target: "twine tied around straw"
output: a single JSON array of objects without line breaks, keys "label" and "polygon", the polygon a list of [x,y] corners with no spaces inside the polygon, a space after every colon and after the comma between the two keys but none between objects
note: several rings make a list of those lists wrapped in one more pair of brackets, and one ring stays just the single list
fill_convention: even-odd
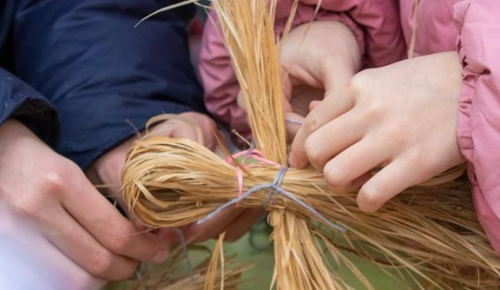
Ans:
[{"label": "twine tied around straw", "polygon": [[[202,219],[198,220],[197,224],[201,224],[211,219],[225,209],[233,205],[238,204],[253,193],[259,191],[266,189],[270,190],[264,202],[264,208],[268,204],[272,197],[280,194],[293,201],[308,211],[320,221],[321,221],[330,227],[339,231],[345,233],[346,229],[339,225],[329,220],[319,213],[316,209],[297,198],[292,193],[288,192],[281,187],[285,175],[289,168],[290,167],[281,167],[273,182],[254,186],[244,193],[243,192],[243,170],[242,168],[249,157],[253,158],[263,163],[273,165],[280,167],[279,164],[265,158],[259,150],[251,148],[249,150],[243,151],[232,156],[232,158],[228,158],[227,162],[231,164],[237,158],[243,155],[244,156],[243,161],[240,166],[237,167],[238,185],[239,192],[238,197],[235,198],[222,205]],[[274,205],[274,197],[272,202]]]}]

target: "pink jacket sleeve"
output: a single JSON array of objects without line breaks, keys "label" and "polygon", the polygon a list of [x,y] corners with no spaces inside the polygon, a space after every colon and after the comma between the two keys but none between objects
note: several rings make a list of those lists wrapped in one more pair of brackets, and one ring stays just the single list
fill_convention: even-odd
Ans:
[{"label": "pink jacket sleeve", "polygon": [[473,185],[474,199],[478,217],[497,253],[500,254],[500,22],[497,18],[500,14],[500,0],[468,0],[456,4],[454,8],[454,17],[459,31],[458,50],[463,67],[463,74],[462,94],[460,103],[457,134],[461,152],[468,162],[469,177]]},{"label": "pink jacket sleeve", "polygon": [[[315,20],[331,20],[341,22],[352,30],[357,39],[365,61],[365,66],[372,67],[377,67],[386,65],[404,58],[406,54],[404,41],[400,27],[397,0],[323,0],[319,12],[316,16]],[[213,21],[208,21],[205,28],[200,58],[199,68],[205,89],[205,103],[207,108],[216,119],[248,138],[250,134],[250,130],[247,125],[245,112],[238,107],[236,100],[239,89],[236,78],[232,69],[228,53],[223,44],[223,38],[214,12],[210,14]],[[297,26],[313,19],[318,0],[300,0],[299,6],[293,25]],[[276,30],[282,32],[294,0],[278,0],[276,15]]]}]

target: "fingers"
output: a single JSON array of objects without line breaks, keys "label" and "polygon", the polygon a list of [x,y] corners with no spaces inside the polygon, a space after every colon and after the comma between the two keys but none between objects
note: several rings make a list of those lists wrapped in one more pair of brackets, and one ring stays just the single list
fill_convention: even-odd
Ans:
[{"label": "fingers", "polygon": [[187,230],[189,227],[189,225],[186,226],[184,226],[176,228],[168,227],[170,228],[162,228],[158,229],[157,234],[162,240],[170,241],[169,242],[170,245],[177,245],[181,243],[184,238],[185,242],[190,243],[192,241],[188,239],[187,234]]},{"label": "fingers", "polygon": [[171,119],[164,122],[155,127],[152,133],[156,136],[174,137],[175,138],[189,139],[197,142],[199,138],[198,133],[191,125],[183,121],[175,119]]},{"label": "fingers", "polygon": [[[349,112],[328,123],[310,135],[306,141],[304,146],[306,154],[310,163],[317,169],[321,171],[327,162],[341,152],[362,139],[365,129],[361,120],[362,116]],[[367,152],[360,152],[365,155],[371,151]]]},{"label": "fingers", "polygon": [[124,217],[98,192],[97,192],[87,180],[83,180],[79,185],[74,187],[79,189],[73,194],[68,194],[67,198],[63,200],[63,205],[70,215],[74,217],[82,227],[92,235],[101,245],[115,254],[124,256],[139,261],[146,261],[154,263],[161,263],[167,258],[168,252],[168,244],[151,233],[140,232]]},{"label": "fingers", "polygon": [[[374,168],[386,162],[390,156],[390,152],[384,149],[383,144],[373,145],[374,142],[370,138],[366,138],[343,151],[334,158],[327,162],[324,168],[324,174],[327,184],[333,189],[339,192],[344,192],[357,185],[352,183],[355,180],[370,172]],[[366,181],[366,177],[356,181],[361,182]]]},{"label": "fingers", "polygon": [[354,105],[354,100],[350,94],[349,90],[342,89],[331,95],[324,100],[307,116],[297,134],[292,144],[291,152],[289,157],[289,161],[292,167],[299,168],[303,168],[307,166],[309,162],[307,157],[305,145],[306,139],[313,133],[330,121],[335,119],[350,110]]},{"label": "fingers", "polygon": [[[35,227],[30,219],[9,210],[0,204],[0,244],[4,241],[7,241],[7,245],[0,245],[0,250],[0,252],[4,251],[7,255],[1,253],[2,259],[0,263],[0,269],[2,262],[10,264],[3,264],[7,267],[7,278],[16,284],[11,285],[24,284],[22,279],[30,278],[28,283],[32,285],[30,289],[61,289],[84,290],[100,289],[106,282],[102,279],[96,278],[83,269],[61,251],[40,232],[39,228]],[[9,271],[13,271],[19,275],[9,275]],[[23,265],[22,268],[16,269],[16,265]],[[15,260],[9,262],[9,255]]]},{"label": "fingers", "polygon": [[353,180],[351,184],[351,188],[349,189],[355,189],[359,188],[367,182],[372,177],[372,173],[370,172],[368,172],[360,176]]},{"label": "fingers", "polygon": [[427,179],[423,176],[420,176],[419,171],[412,163],[403,158],[399,158],[392,162],[377,173],[367,182],[361,187],[357,197],[357,202],[360,209],[366,212],[375,212],[387,202],[404,190]]},{"label": "fingers", "polygon": [[44,228],[43,231],[46,237],[62,252],[63,252],[77,264],[85,270],[95,276],[104,279],[116,281],[128,278],[133,272],[137,266],[138,262],[133,260],[113,253],[107,250],[66,212],[61,208],[53,210],[53,215],[48,217],[47,223],[52,223],[50,229]]},{"label": "fingers", "polygon": [[[216,145],[217,145],[215,136],[218,132],[215,122],[211,118],[206,115],[200,113],[194,112],[188,112],[179,115],[184,117],[194,122],[199,128],[201,132],[203,139],[203,145],[212,150],[214,150]],[[177,138],[189,138],[192,140],[199,142],[197,135],[196,139],[192,139],[195,133],[198,134],[197,130],[192,126],[186,127],[187,124],[184,123],[184,126],[178,126],[174,131],[170,137]],[[188,134],[192,137],[182,137]]]},{"label": "fingers", "polygon": [[186,239],[191,242],[202,242],[207,240],[216,236],[220,233],[237,217],[245,210],[245,209],[234,206],[224,210],[217,215],[201,224],[191,224],[186,231]]},{"label": "fingers", "polygon": [[221,232],[226,232],[225,240],[230,241],[235,241],[242,237],[246,233],[251,229],[254,224],[260,220],[266,215],[267,211],[263,209],[246,209]]}]

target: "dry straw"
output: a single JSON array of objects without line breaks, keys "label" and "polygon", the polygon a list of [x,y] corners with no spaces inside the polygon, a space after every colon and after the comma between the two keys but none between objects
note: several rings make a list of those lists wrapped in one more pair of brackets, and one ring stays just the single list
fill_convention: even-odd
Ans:
[{"label": "dry straw", "polygon": [[[141,280],[137,279],[130,281],[131,285],[126,289],[131,290],[212,290],[218,287],[225,287],[226,290],[236,290],[241,283],[244,282],[241,278],[242,273],[254,265],[249,264],[239,265],[237,264],[235,255],[225,256],[222,253],[222,249],[221,240],[216,247],[213,253],[212,260],[204,259],[192,269],[192,276],[188,273],[179,273],[179,269],[183,267],[184,261],[182,258],[185,254],[180,247],[172,252],[169,259],[166,263],[159,266],[152,266],[148,268],[143,268],[140,273]],[[207,248],[202,246],[190,246],[191,251],[201,255],[210,255],[211,251]],[[218,267],[218,261],[213,258],[221,259],[223,267]]]},{"label": "dry straw", "polygon": [[[476,218],[470,192],[470,184],[462,178],[463,166],[451,170],[425,183],[407,190],[391,201],[375,214],[364,213],[356,206],[356,192],[341,195],[331,191],[325,183],[322,173],[312,169],[297,170],[289,169],[284,177],[281,188],[315,209],[323,216],[342,225],[348,232],[342,233],[330,229],[327,224],[302,206],[281,195],[273,195],[273,202],[269,202],[269,189],[257,191],[240,202],[239,207],[265,207],[270,210],[269,222],[274,228],[272,238],[274,242],[276,265],[274,279],[280,290],[339,289],[352,289],[343,278],[332,272],[325,258],[327,254],[350,269],[369,290],[374,288],[344,253],[351,252],[384,269],[393,269],[401,279],[410,279],[409,284],[416,284],[418,289],[498,289],[500,285],[500,263]],[[135,143],[128,157],[122,179],[124,196],[131,212],[151,227],[176,227],[196,222],[238,196],[237,168],[227,163],[205,147],[193,141],[147,136]],[[213,0],[213,5],[221,25],[227,47],[244,96],[256,147],[262,151],[267,159],[286,167],[286,143],[280,71],[273,29],[275,2],[248,0]],[[257,186],[273,182],[280,169],[275,166],[257,162],[245,167],[243,186],[245,192]]]}]

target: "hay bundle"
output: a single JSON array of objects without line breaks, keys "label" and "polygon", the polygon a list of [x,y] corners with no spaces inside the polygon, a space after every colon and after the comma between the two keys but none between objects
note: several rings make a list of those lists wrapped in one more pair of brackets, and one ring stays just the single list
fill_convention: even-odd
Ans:
[{"label": "hay bundle", "polygon": [[[321,173],[313,169],[283,171],[286,166],[286,149],[282,87],[273,29],[275,2],[248,0],[213,0],[213,4],[220,20],[227,47],[244,96],[256,147],[266,158],[280,166],[263,162],[256,162],[250,165],[232,166],[201,145],[191,141],[147,136],[136,142],[129,155],[122,178],[124,195],[131,212],[148,225],[154,227],[177,227],[201,220],[232,200],[245,207],[265,207],[270,211],[269,222],[274,228],[272,236],[275,247],[275,278],[278,289],[352,289],[343,279],[331,271],[324,257],[326,252],[338,262],[344,262],[368,289],[373,289],[370,283],[339,249],[352,252],[385,269],[391,268],[410,276],[421,290],[432,286],[438,289],[497,289],[500,285],[500,261],[491,248],[476,218],[470,192],[470,185],[460,178],[464,168],[456,168],[421,185],[407,190],[387,204],[375,214],[365,214],[356,206],[356,192],[339,195],[328,188]],[[243,170],[243,197],[237,201],[239,184],[237,176],[239,170]],[[338,232],[331,220],[346,228],[346,233]],[[289,195],[279,194],[280,190]]]}]

